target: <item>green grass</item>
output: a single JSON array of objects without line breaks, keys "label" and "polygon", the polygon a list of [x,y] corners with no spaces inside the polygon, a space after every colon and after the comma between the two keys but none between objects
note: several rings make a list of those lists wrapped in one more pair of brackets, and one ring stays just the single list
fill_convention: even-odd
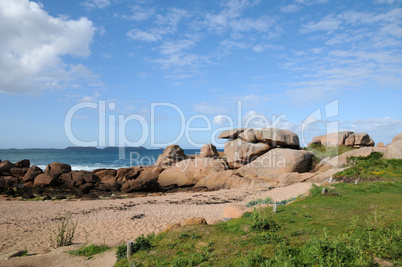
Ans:
[{"label": "green grass", "polygon": [[359,178],[359,181],[398,180],[402,180],[402,159],[382,159],[383,153],[374,152],[370,156],[366,157],[352,157],[348,159],[348,163],[350,167],[345,170],[334,175],[335,179],[344,181],[349,182]]},{"label": "green grass", "polygon": [[239,219],[235,219],[215,225],[187,226],[149,238],[149,246],[145,249],[139,250],[129,259],[123,259],[115,266],[342,266],[373,266],[373,258],[377,257],[396,264],[402,264],[402,256],[400,248],[402,244],[401,230],[402,212],[400,205],[402,201],[402,181],[361,183],[357,185],[348,183],[335,184],[335,188],[327,186],[327,194],[322,194],[322,187],[313,188],[310,196],[286,205],[278,206],[277,213],[272,213],[270,209],[263,210],[257,209]]},{"label": "green grass", "polygon": [[106,251],[110,249],[110,247],[104,244],[99,246],[99,245],[92,244],[90,245],[84,246],[76,250],[70,251],[69,254],[79,256],[91,257],[92,256]]}]

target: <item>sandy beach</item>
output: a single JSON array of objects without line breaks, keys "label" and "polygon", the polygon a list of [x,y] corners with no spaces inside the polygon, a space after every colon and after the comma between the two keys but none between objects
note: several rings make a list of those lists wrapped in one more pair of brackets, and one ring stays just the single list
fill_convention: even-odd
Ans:
[{"label": "sandy beach", "polygon": [[168,194],[161,196],[151,196],[127,199],[101,200],[46,201],[0,201],[0,255],[12,251],[27,248],[30,253],[46,253],[51,251],[50,240],[50,233],[57,225],[56,216],[64,212],[70,212],[77,223],[76,238],[73,242],[83,244],[87,242],[98,244],[104,243],[110,246],[116,246],[128,240],[133,240],[140,235],[163,231],[169,224],[181,222],[185,219],[196,217],[203,217],[209,223],[222,219],[224,207],[230,204],[245,204],[254,199],[270,197],[275,201],[279,201],[291,198],[306,193],[311,186],[309,182],[269,190],[266,186],[252,189],[230,190],[223,190],[210,192],[180,193]]}]

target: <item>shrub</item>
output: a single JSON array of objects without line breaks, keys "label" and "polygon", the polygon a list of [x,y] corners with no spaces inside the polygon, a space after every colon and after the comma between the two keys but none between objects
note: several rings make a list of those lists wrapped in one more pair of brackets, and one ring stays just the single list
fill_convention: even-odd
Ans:
[{"label": "shrub", "polygon": [[279,229],[279,225],[271,218],[270,211],[266,209],[257,209],[252,212],[252,215],[250,229],[252,231],[269,231],[274,232],[278,230]]},{"label": "shrub", "polygon": [[77,223],[72,221],[72,217],[71,214],[66,212],[67,213],[61,214],[60,213],[56,219],[59,221],[56,230],[51,231],[50,235],[50,239],[51,243],[54,248],[71,245],[74,238]]},{"label": "shrub", "polygon": [[309,191],[311,196],[316,197],[314,196],[318,196],[322,194],[322,190],[323,188],[322,186],[318,186],[314,184],[313,184],[311,189]]}]

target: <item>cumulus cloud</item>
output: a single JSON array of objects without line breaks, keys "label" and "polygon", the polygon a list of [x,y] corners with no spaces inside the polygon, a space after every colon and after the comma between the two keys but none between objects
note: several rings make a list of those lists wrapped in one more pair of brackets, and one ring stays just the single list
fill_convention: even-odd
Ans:
[{"label": "cumulus cloud", "polygon": [[[90,78],[94,75],[83,65],[66,65],[61,57],[67,55],[86,57],[91,54],[90,45],[94,34],[95,28],[87,18],[81,18],[77,20],[68,19],[64,17],[53,17],[44,11],[42,5],[26,0],[2,0],[0,4],[0,35],[2,39],[0,43],[0,92],[7,93],[34,91],[49,89],[60,88],[81,78]],[[77,73],[77,69],[82,70]]]}]

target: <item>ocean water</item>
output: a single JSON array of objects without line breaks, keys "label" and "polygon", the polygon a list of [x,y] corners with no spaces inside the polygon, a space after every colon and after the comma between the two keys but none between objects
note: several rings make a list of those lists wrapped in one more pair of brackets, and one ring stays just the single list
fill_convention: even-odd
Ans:
[{"label": "ocean water", "polygon": [[[91,171],[100,168],[111,168],[115,169],[134,166],[147,165],[153,165],[156,161],[159,155],[163,153],[163,149],[147,150],[125,151],[124,156],[120,159],[119,150],[97,149],[88,149],[83,149],[16,149],[8,150],[0,149],[0,159],[3,161],[8,160],[14,163],[23,159],[29,159],[32,165],[36,165],[44,170],[49,163],[56,162],[65,163],[71,165],[72,170],[86,170]],[[186,155],[190,155],[199,154],[200,150],[198,149],[185,149],[184,151]]]}]

